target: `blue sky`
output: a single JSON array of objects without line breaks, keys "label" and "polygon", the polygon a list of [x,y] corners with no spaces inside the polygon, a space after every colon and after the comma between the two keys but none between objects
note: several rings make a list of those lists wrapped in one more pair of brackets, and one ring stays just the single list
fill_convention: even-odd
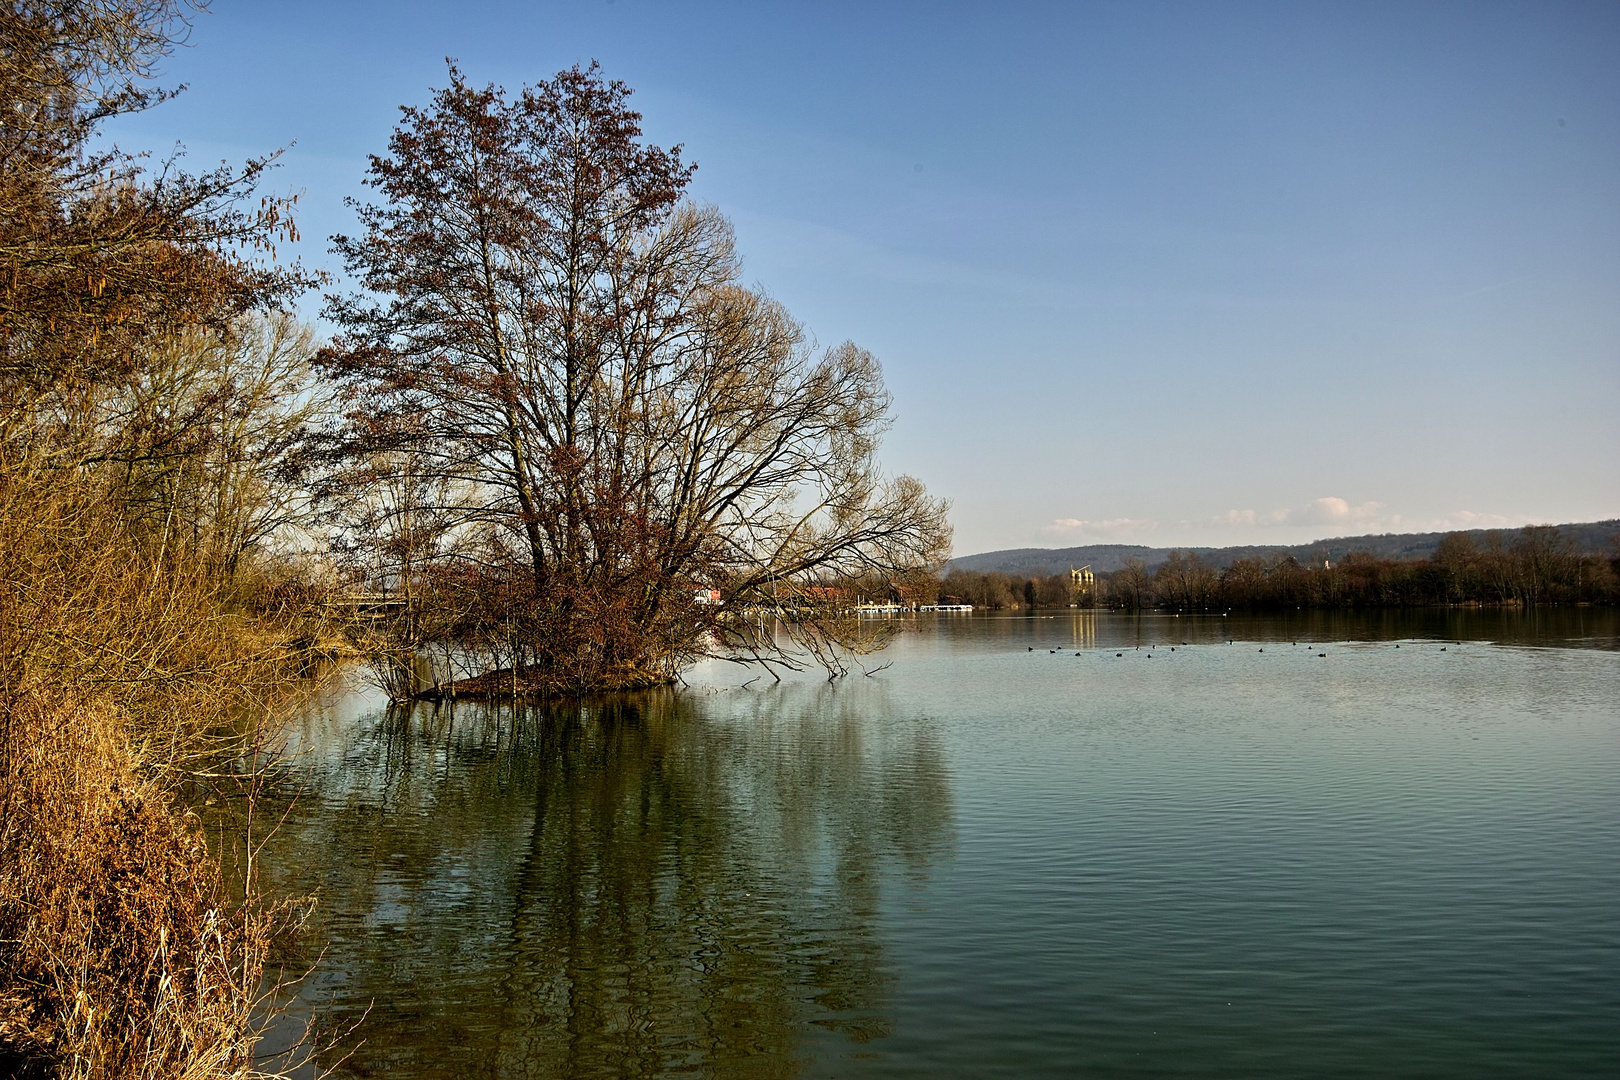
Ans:
[{"label": "blue sky", "polygon": [[324,238],[353,227],[341,197],[358,192],[367,153],[381,150],[401,104],[423,102],[454,56],[471,79],[516,86],[593,59],[631,86],[652,140],[683,145],[700,167],[692,192],[733,217],[750,278],[786,304],[823,343],[853,339],[882,358],[897,410],[884,461],[953,499],[958,552],[1118,540],[1159,545],[1292,542],[1353,533],[1620,517],[1620,4],[681,4],[631,0],[571,4],[217,3],[167,65],[166,80],[190,85],[179,99],[113,130],[123,144],[159,151],[183,141],[194,168],[292,143],[273,185],[301,192],[304,261],[332,267]]}]

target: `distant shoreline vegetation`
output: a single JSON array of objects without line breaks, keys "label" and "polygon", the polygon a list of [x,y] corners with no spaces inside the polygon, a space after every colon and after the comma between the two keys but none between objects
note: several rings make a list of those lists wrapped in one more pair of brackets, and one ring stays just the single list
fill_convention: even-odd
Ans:
[{"label": "distant shoreline vegetation", "polygon": [[[998,610],[1084,606],[1131,610],[1153,608],[1181,611],[1396,607],[1460,605],[1528,606],[1567,604],[1613,604],[1620,600],[1620,521],[1574,526],[1531,526],[1511,532],[1490,531],[1443,533],[1427,544],[1428,554],[1401,557],[1355,548],[1343,554],[1322,552],[1336,541],[1231,557],[1230,552],[1255,549],[1141,551],[1160,556],[1154,563],[1140,554],[1116,555],[1115,569],[1097,572],[1090,589],[1078,587],[1068,571],[1043,573],[1042,558],[1115,554],[1103,548],[993,553],[956,560],[940,584],[939,601]],[[1036,572],[970,568],[975,562],[1008,557],[1024,559]],[[1363,537],[1398,548],[1429,537]]]}]

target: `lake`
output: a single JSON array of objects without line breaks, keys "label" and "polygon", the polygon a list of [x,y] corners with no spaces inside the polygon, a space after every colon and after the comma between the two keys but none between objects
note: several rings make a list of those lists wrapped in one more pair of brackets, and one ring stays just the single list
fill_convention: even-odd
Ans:
[{"label": "lake", "polygon": [[520,710],[462,705],[389,712],[364,689],[335,690],[296,722],[261,872],[269,890],[319,895],[295,1017],[314,1012],[340,1076],[441,1077],[1423,1076],[1613,1076],[1620,1064],[1620,627],[1612,609],[1543,612],[1299,613],[1287,618],[1056,613],[921,617],[878,659],[887,669],[831,684],[813,674],[779,684],[733,665],[703,665],[682,689]]}]

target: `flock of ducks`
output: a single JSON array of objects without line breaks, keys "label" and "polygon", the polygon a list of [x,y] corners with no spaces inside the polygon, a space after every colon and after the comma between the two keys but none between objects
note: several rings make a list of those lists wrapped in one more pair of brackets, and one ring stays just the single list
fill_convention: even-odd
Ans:
[{"label": "flock of ducks", "polygon": [[[1153,650],[1157,648],[1162,650],[1166,648],[1171,652],[1175,652],[1180,647],[1186,647],[1190,644],[1183,640],[1179,646],[1173,645],[1147,646],[1146,658],[1153,658]],[[1328,654],[1324,651],[1314,654],[1319,658],[1326,658]],[[1054,648],[1047,651],[1051,654],[1057,654],[1063,650]],[[1123,658],[1125,654],[1122,650],[1115,654],[1117,658]],[[1230,646],[1236,643],[1234,639],[1230,639],[1225,643]],[[1307,644],[1307,650],[1318,648],[1313,644]],[[1077,657],[1083,655],[1083,651],[1076,651],[1073,655]],[[1443,652],[1447,651],[1448,646],[1442,645],[1439,650]],[[1133,651],[1142,652],[1142,646],[1136,646]],[[1258,647],[1257,652],[1265,653],[1265,647]],[[1036,650],[1033,646],[1029,646],[1028,651],[1032,653]],[[1294,647],[1298,647],[1298,641],[1289,643]],[[1401,648],[1401,643],[1394,643],[1396,649]],[[1460,645],[1460,641],[1454,641],[1449,644]]]}]

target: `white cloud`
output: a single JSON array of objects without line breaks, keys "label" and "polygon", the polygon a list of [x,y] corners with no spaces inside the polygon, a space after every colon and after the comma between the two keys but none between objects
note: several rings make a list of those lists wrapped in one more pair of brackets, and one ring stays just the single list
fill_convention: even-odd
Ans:
[{"label": "white cloud", "polygon": [[1491,513],[1478,513],[1467,510],[1459,510],[1428,523],[1425,527],[1425,531],[1450,531],[1515,527],[1525,524],[1528,519],[1521,516],[1517,517]]},{"label": "white cloud", "polygon": [[1527,517],[1460,510],[1432,519],[1414,520],[1397,513],[1388,513],[1381,502],[1374,501],[1352,504],[1343,497],[1324,496],[1298,507],[1261,512],[1253,510],[1232,510],[1208,520],[1207,527],[1236,528],[1284,526],[1291,527],[1307,526],[1325,530],[1324,534],[1444,531],[1518,527],[1529,521]]},{"label": "white cloud", "polygon": [[1158,529],[1158,522],[1153,520],[1126,518],[1091,520],[1072,518],[1055,519],[1051,524],[1042,528],[1044,533],[1058,535],[1070,539],[1085,538],[1118,541],[1128,541]]},{"label": "white cloud", "polygon": [[1429,519],[1416,519],[1389,511],[1383,502],[1371,500],[1355,503],[1339,496],[1323,496],[1293,507],[1268,510],[1233,509],[1214,517],[1165,523],[1152,519],[1121,517],[1106,519],[1060,518],[1041,528],[1038,543],[1059,546],[1088,542],[1167,544],[1174,543],[1290,543],[1352,535],[1412,532],[1441,532],[1472,529],[1515,528],[1526,523],[1527,517],[1459,510]]},{"label": "white cloud", "polygon": [[1375,502],[1366,502],[1353,507],[1346,499],[1335,497],[1317,498],[1300,510],[1291,514],[1286,520],[1307,524],[1329,524],[1370,523],[1382,520],[1380,516],[1382,504]]},{"label": "white cloud", "polygon": [[1345,499],[1333,495],[1315,499],[1301,507],[1278,509],[1260,513],[1252,509],[1232,510],[1211,519],[1208,524],[1215,527],[1230,528],[1284,526],[1301,526],[1358,527],[1367,531],[1388,531],[1400,528],[1402,521],[1400,515],[1383,515],[1383,504],[1373,501],[1353,505]]}]

